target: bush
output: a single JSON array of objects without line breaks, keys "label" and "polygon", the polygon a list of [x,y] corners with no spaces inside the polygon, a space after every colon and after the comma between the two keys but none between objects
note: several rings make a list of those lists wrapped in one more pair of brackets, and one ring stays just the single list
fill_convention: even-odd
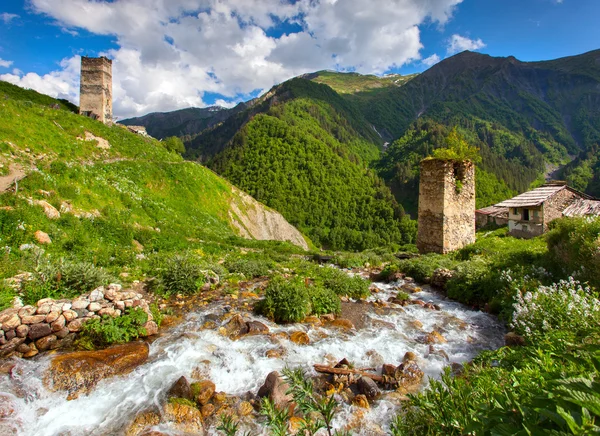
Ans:
[{"label": "bush", "polygon": [[158,267],[155,271],[158,281],[153,287],[153,290],[169,295],[180,293],[185,294],[194,294],[208,281],[208,273],[203,267],[196,257],[189,255],[175,255],[168,258],[163,265]]},{"label": "bush", "polygon": [[363,279],[359,276],[351,276],[337,269],[330,269],[328,272],[328,277],[323,282],[324,286],[340,296],[347,296],[354,299],[364,298],[370,295],[369,286],[369,282]]},{"label": "bush", "polygon": [[584,287],[571,277],[568,281],[563,280],[550,286],[540,286],[535,292],[517,293],[511,325],[515,330],[535,343],[552,331],[563,330],[576,335],[584,335],[592,329],[597,328],[600,322],[600,303],[597,295],[588,287]]},{"label": "bush", "polygon": [[241,258],[228,259],[223,266],[232,273],[237,273],[244,274],[245,277],[250,278],[265,276],[270,273],[270,269],[274,266],[272,261],[268,258],[240,257]]},{"label": "bush", "polygon": [[257,308],[260,313],[278,322],[299,322],[311,313],[311,302],[309,293],[307,287],[303,281],[299,278],[287,280],[279,276],[273,279],[269,284],[265,292],[265,298],[259,303]]},{"label": "bush", "polygon": [[143,326],[148,320],[148,315],[140,308],[135,308],[126,312],[121,316],[114,318],[109,316],[105,316],[100,319],[92,319],[84,323],[78,343],[82,348],[91,349],[99,347],[105,347],[110,345],[128,342],[146,334],[146,332]]},{"label": "bush", "polygon": [[11,307],[13,300],[16,295],[15,291],[4,283],[4,281],[0,281],[0,311]]},{"label": "bush", "polygon": [[48,257],[43,257],[39,253],[34,261],[33,276],[31,280],[24,282],[22,292],[24,304],[34,304],[42,298],[72,298],[82,293],[89,292],[99,286],[106,285],[117,280],[111,274],[89,262],[78,262],[61,259],[56,262]]},{"label": "bush", "polygon": [[333,313],[337,314],[341,312],[340,299],[336,294],[330,290],[318,285],[313,285],[308,288],[309,290],[311,305],[311,313],[314,315],[319,315]]}]

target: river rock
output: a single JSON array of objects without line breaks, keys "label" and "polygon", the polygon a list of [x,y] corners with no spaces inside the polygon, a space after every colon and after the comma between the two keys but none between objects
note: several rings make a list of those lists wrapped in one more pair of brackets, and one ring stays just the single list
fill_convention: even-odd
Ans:
[{"label": "river rock", "polygon": [[453,278],[454,272],[448,269],[444,268],[437,268],[433,273],[430,281],[432,285],[437,287],[441,289],[445,289],[448,281]]},{"label": "river rock", "polygon": [[[63,316],[65,319],[65,320],[67,323],[72,321],[79,317],[78,313],[74,310],[67,310],[63,312]],[[86,310],[84,309],[79,309],[82,310]]]},{"label": "river rock", "polygon": [[17,337],[23,338],[27,337],[27,336],[29,332],[29,326],[27,325],[21,325],[17,327],[15,331]]},{"label": "river rock", "polygon": [[425,340],[426,344],[436,344],[447,343],[447,341],[440,333],[435,330],[434,330],[428,334]]},{"label": "river rock", "polygon": [[41,315],[47,315],[51,310],[51,306],[52,306],[51,302],[47,302],[40,304],[40,302],[38,302],[38,307],[36,313],[36,314]]},{"label": "river rock", "polygon": [[263,385],[259,389],[257,395],[260,398],[269,398],[277,408],[282,410],[283,408],[294,409],[292,394],[286,394],[290,387],[283,379],[277,371],[269,373]]},{"label": "river rock", "polygon": [[57,337],[54,335],[50,335],[44,337],[40,339],[35,342],[36,346],[39,351],[44,351],[53,348],[53,346],[57,345],[57,341],[58,341]]},{"label": "river rock", "polygon": [[80,332],[85,321],[85,319],[78,318],[68,323],[67,328],[68,328],[70,332]]},{"label": "river rock", "polygon": [[71,309],[76,310],[86,309],[90,303],[88,300],[82,299],[74,299],[72,303]]},{"label": "river rock", "polygon": [[204,435],[202,415],[198,409],[189,405],[176,402],[169,402],[164,409],[163,421],[173,423],[174,427],[180,432],[189,433],[196,435]]},{"label": "river rock", "polygon": [[249,401],[243,401],[238,405],[237,410],[239,415],[242,416],[247,416],[253,413],[254,409],[252,405]]},{"label": "river rock", "polygon": [[26,339],[24,338],[13,337],[13,338],[9,340],[5,345],[0,346],[0,357],[4,357],[7,356],[16,350],[18,346],[24,343]]},{"label": "river rock", "polygon": [[200,408],[202,416],[204,419],[208,418],[213,415],[215,411],[215,407],[213,404],[209,403],[204,405]]},{"label": "river rock", "polygon": [[143,327],[146,332],[146,334],[142,336],[152,336],[158,334],[158,326],[155,321],[147,321],[144,325]]},{"label": "river rock", "polygon": [[310,343],[310,339],[307,333],[306,333],[302,331],[296,331],[292,333],[291,332],[290,339],[291,341],[296,344],[303,345],[307,345]]},{"label": "river rock", "polygon": [[48,388],[57,391],[67,391],[72,397],[77,395],[81,392],[86,392],[95,386],[97,382],[103,379],[127,373],[147,360],[149,351],[148,344],[141,342],[134,342],[98,351],[85,351],[62,354],[53,358],[47,373],[44,378],[44,382]]},{"label": "river rock", "polygon": [[364,395],[369,399],[373,399],[380,395],[380,391],[376,384],[370,377],[363,376],[358,380],[357,385],[360,393]]},{"label": "river rock", "polygon": [[104,292],[104,287],[99,287],[95,289],[90,293],[89,298],[90,302],[96,302],[101,301],[104,299],[104,295],[103,290]]},{"label": "river rock", "polygon": [[44,321],[49,324],[53,323],[55,321],[60,317],[58,316],[62,316],[62,311],[60,312],[52,311],[45,317]]},{"label": "river rock", "polygon": [[97,302],[91,302],[88,307],[87,310],[89,310],[91,312],[98,312],[103,307]]},{"label": "river rock", "polygon": [[258,321],[250,321],[246,323],[247,327],[247,334],[250,335],[257,335],[268,334],[269,332],[269,328],[264,324]]},{"label": "river rock", "polygon": [[50,325],[43,323],[35,324],[30,326],[28,334],[29,339],[34,340],[50,335],[52,332]]},{"label": "river rock", "polygon": [[125,432],[125,436],[139,436],[142,434],[148,434],[144,432],[146,432],[149,428],[159,424],[160,422],[160,415],[155,411],[151,410],[138,413]]},{"label": "river rock", "polygon": [[21,319],[20,319],[18,314],[18,310],[14,309],[12,309],[11,313],[3,317],[2,320],[1,325],[2,323],[2,328],[5,332],[9,330],[16,329],[20,324],[21,326]]},{"label": "river rock", "polygon": [[212,381],[208,380],[203,380],[191,384],[191,395],[199,404],[203,405],[207,404],[215,393],[216,386]]},{"label": "river rock", "polygon": [[521,336],[514,332],[509,332],[504,336],[505,344],[505,345],[510,346],[524,346],[525,344],[525,339]]},{"label": "river rock", "polygon": [[189,400],[193,400],[193,397],[190,384],[185,376],[181,376],[173,385],[169,390],[167,394],[168,397],[183,398]]},{"label": "river rock", "polygon": [[333,327],[342,328],[340,329],[349,330],[353,329],[356,327],[354,325],[350,320],[342,318],[338,318],[334,320],[333,320],[329,325]]},{"label": "river rock", "polygon": [[35,314],[38,308],[30,305],[26,305],[28,306],[24,306],[18,310],[18,316],[22,318],[26,316],[31,316]]},{"label": "river rock", "polygon": [[46,315],[42,314],[40,315],[26,316],[21,319],[21,323],[29,325],[38,324],[44,322],[46,318]]},{"label": "river rock", "polygon": [[225,335],[233,339],[238,338],[244,334],[248,333],[248,327],[247,323],[243,320],[242,316],[236,313],[227,323],[224,327],[225,331]]},{"label": "river rock", "polygon": [[11,340],[17,336],[16,334],[16,330],[12,329],[14,330],[9,330],[5,331],[5,336],[6,340],[10,341]]},{"label": "river rock", "polygon": [[352,403],[353,405],[362,408],[369,409],[370,407],[369,403],[366,396],[364,394],[360,394],[358,395],[357,395],[353,398]]},{"label": "river rock", "polygon": [[68,328],[64,327],[60,330],[53,333],[58,337],[56,338],[62,339],[66,337],[70,332]]},{"label": "river rock", "polygon": [[61,330],[65,327],[66,323],[66,318],[62,315],[60,315],[55,321],[51,323],[51,328],[53,332],[56,332]]},{"label": "river rock", "polygon": [[405,393],[416,391],[420,385],[424,374],[415,360],[405,360],[405,362],[398,366],[396,369],[394,377],[398,383],[398,391]]}]

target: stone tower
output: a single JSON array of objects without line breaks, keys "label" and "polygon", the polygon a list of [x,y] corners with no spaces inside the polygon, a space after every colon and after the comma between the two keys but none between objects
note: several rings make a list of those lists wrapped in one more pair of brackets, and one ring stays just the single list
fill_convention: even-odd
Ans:
[{"label": "stone tower", "polygon": [[80,93],[80,114],[88,116],[98,120],[106,124],[112,124],[112,61],[104,57],[97,58],[81,57],[81,64]]},{"label": "stone tower", "polygon": [[456,162],[448,160],[432,159],[426,159],[421,162],[418,213],[418,224],[417,247],[421,253],[435,252],[444,254],[461,248],[475,242],[475,165],[469,161]]}]

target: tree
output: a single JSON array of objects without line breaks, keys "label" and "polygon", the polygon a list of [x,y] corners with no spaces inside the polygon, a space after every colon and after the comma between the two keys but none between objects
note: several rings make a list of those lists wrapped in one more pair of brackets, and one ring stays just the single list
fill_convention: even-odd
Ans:
[{"label": "tree", "polygon": [[165,138],[162,142],[163,146],[169,151],[178,153],[179,154],[183,154],[185,151],[185,147],[183,142],[180,138],[175,136],[170,136],[172,137]]},{"label": "tree", "polygon": [[460,135],[455,126],[446,137],[445,140],[445,147],[435,149],[432,154],[432,158],[445,160],[462,161],[467,160],[476,163],[481,162],[481,157],[479,153],[479,148],[469,145],[462,135]]}]

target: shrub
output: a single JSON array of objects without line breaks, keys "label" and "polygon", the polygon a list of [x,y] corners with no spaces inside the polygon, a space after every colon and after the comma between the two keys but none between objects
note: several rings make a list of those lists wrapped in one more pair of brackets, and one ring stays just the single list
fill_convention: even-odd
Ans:
[{"label": "shrub", "polygon": [[128,311],[121,316],[114,318],[109,316],[105,316],[100,319],[91,319],[84,324],[77,344],[83,348],[92,349],[99,347],[105,347],[113,344],[124,343],[138,338],[146,333],[143,326],[148,320],[148,315],[140,308],[135,308]]},{"label": "shrub", "polygon": [[190,255],[175,255],[170,257],[155,271],[159,282],[154,285],[154,290],[169,295],[180,293],[185,294],[192,294],[198,291],[207,281],[207,271],[203,268],[198,259]]},{"label": "shrub", "polygon": [[272,261],[268,258],[244,257],[239,257],[241,258],[228,259],[223,266],[232,273],[237,273],[244,274],[245,277],[250,278],[265,276],[270,273],[270,269],[274,266]]},{"label": "shrub", "polygon": [[366,297],[370,295],[369,288],[369,282],[363,279],[359,276],[351,276],[337,269],[331,269],[327,272],[329,276],[323,282],[325,287],[331,290],[336,294],[342,296],[346,295],[351,298],[358,299]]},{"label": "shrub", "polygon": [[259,312],[268,317],[273,319],[277,322],[299,322],[311,313],[311,301],[308,289],[304,282],[299,278],[287,280],[279,276],[273,279],[269,284],[265,292],[265,298],[259,303],[257,308]]},{"label": "shrub", "polygon": [[16,295],[15,291],[10,287],[5,284],[4,281],[0,281],[0,311],[1,311],[12,306],[13,299]]},{"label": "shrub", "polygon": [[313,285],[308,288],[309,290],[311,305],[311,313],[314,315],[318,315],[332,313],[339,314],[341,309],[339,297],[334,292],[319,285]]},{"label": "shrub", "polygon": [[409,294],[403,291],[399,291],[396,297],[396,299],[402,301],[406,301],[410,300],[410,298]]},{"label": "shrub", "polygon": [[511,326],[517,331],[532,341],[536,342],[551,331],[562,330],[575,334],[584,334],[600,324],[600,304],[595,293],[588,287],[584,287],[572,278],[564,280],[550,286],[540,286],[535,292],[517,293]]}]

